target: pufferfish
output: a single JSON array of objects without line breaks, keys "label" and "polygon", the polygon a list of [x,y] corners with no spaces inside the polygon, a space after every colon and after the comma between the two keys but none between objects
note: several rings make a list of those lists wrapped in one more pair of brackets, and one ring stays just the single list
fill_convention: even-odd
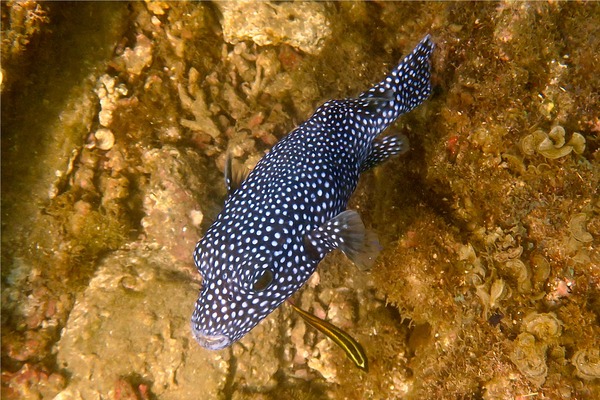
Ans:
[{"label": "pufferfish", "polygon": [[195,248],[194,259],[202,279],[202,285],[191,321],[193,336],[202,347],[214,350],[222,349],[239,340],[301,287],[309,278],[325,255],[335,249],[342,250],[358,267],[369,267],[379,251],[377,240],[366,230],[358,212],[346,209],[350,197],[356,188],[360,174],[390,157],[407,150],[407,140],[401,135],[380,136],[398,117],[421,104],[430,94],[431,56],[435,46],[428,35],[381,81],[355,98],[327,101],[317,109],[311,117],[288,134],[261,159],[247,177],[237,183],[229,159],[225,176],[229,194],[222,211]]}]

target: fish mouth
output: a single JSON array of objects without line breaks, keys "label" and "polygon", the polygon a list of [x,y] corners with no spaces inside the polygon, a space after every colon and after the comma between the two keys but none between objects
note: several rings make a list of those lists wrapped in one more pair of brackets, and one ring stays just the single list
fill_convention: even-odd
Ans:
[{"label": "fish mouth", "polygon": [[193,335],[196,341],[203,347],[210,350],[219,350],[229,346],[232,342],[228,336],[222,334],[212,335],[207,334],[203,332],[192,323],[192,329]]}]

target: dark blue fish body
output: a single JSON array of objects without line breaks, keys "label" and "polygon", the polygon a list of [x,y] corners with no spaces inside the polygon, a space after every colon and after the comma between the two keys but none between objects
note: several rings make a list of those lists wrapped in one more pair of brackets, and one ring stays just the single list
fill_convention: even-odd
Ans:
[{"label": "dark blue fish body", "polygon": [[349,199],[356,187],[360,173],[393,155],[402,152],[406,146],[402,138],[397,136],[377,137],[401,115],[422,103],[430,94],[430,57],[434,47],[428,35],[384,80],[354,99],[334,100],[326,102],[306,121],[280,141],[260,161],[240,186],[234,189],[229,181],[230,193],[223,210],[195,249],[194,260],[204,281],[192,318],[192,330],[195,338],[203,347],[221,350],[239,339],[295,292],[306,282],[326,254],[336,248],[341,250],[358,265],[370,265],[377,253],[377,244],[366,232],[358,214],[353,211],[345,211]]}]

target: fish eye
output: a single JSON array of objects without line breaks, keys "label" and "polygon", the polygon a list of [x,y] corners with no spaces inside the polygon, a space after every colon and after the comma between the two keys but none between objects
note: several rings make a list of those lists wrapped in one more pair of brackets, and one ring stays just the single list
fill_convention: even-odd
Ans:
[{"label": "fish eye", "polygon": [[262,272],[253,283],[253,290],[259,292],[257,291],[262,291],[264,290],[269,286],[273,279],[273,273],[269,270],[267,269]]}]

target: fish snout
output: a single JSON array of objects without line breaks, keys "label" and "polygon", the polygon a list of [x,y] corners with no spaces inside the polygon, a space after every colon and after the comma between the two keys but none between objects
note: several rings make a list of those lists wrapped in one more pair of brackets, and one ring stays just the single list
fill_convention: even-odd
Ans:
[{"label": "fish snout", "polygon": [[201,346],[207,349],[212,350],[217,350],[225,348],[229,346],[233,342],[227,335],[221,334],[208,334],[204,332],[192,321],[192,332],[195,339]]}]

